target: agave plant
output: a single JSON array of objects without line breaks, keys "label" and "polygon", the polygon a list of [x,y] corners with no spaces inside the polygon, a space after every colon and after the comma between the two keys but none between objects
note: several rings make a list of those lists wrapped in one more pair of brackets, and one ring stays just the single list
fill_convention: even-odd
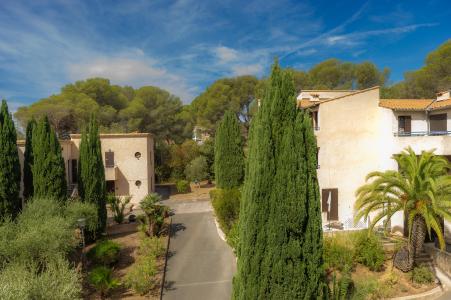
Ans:
[{"label": "agave plant", "polygon": [[355,204],[356,213],[355,218],[356,222],[363,217],[366,221],[369,215],[374,213],[370,225],[370,230],[381,221],[385,221],[385,227],[396,212],[403,212],[408,221],[409,236],[407,245],[397,252],[394,258],[394,265],[399,269],[405,272],[410,271],[413,267],[415,256],[421,252],[426,234],[431,235],[431,230],[436,233],[440,247],[444,249],[445,243],[440,219],[443,218],[451,221],[451,177],[448,173],[451,168],[450,163],[443,157],[435,155],[433,151],[423,151],[418,157],[409,146],[401,153],[393,156],[399,167],[398,171],[373,172],[367,175],[367,183],[356,191],[357,200]]}]

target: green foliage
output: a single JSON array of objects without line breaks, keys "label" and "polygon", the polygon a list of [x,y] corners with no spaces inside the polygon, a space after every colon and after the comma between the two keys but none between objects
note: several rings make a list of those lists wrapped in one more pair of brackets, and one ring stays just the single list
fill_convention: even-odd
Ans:
[{"label": "green foliage", "polygon": [[113,213],[113,217],[115,221],[119,224],[123,223],[125,216],[125,210],[127,206],[130,202],[131,200],[131,196],[126,196],[122,198],[113,194],[109,194],[108,196],[107,194],[107,203],[110,204],[110,207]]},{"label": "green foliage", "polygon": [[360,235],[358,235],[355,244],[355,255],[357,262],[358,262],[366,266],[373,271],[380,271],[383,267],[385,260],[385,253],[381,242],[379,238],[372,232],[362,231]]},{"label": "green foliage", "polygon": [[214,171],[214,166],[215,152],[214,139],[212,138],[208,138],[200,145],[199,149],[199,153],[206,158],[207,166],[207,178],[210,182],[211,181],[215,178]]},{"label": "green foliage", "polygon": [[239,220],[233,224],[231,228],[226,237],[227,239],[228,244],[231,246],[235,253],[236,255],[236,250],[238,249],[239,245]]},{"label": "green foliage", "polygon": [[382,90],[382,97],[387,98],[436,98],[435,92],[442,91],[449,89],[451,85],[451,40],[448,40],[437,48],[437,49],[429,53],[425,61],[425,65],[421,68],[415,71],[405,73],[405,79],[402,81],[392,86]]},{"label": "green foliage", "polygon": [[106,188],[104,168],[102,156],[100,139],[97,122],[93,114],[90,120],[82,135],[80,145],[80,155],[78,163],[78,189],[81,200],[84,202],[94,203],[97,207],[98,211],[98,232],[104,232],[106,228],[107,217],[106,200]]},{"label": "green foliage", "polygon": [[81,280],[80,276],[75,270],[70,267],[69,263],[62,258],[58,258],[51,261],[44,269],[40,269],[36,264],[12,263],[0,272],[0,299],[8,300],[27,299],[81,299]]},{"label": "green foliage", "polygon": [[136,292],[142,295],[147,293],[154,288],[157,282],[155,276],[158,272],[156,264],[156,258],[153,256],[145,256],[139,258],[133,265],[127,273],[125,277],[125,283]]},{"label": "green foliage", "polygon": [[65,214],[66,218],[74,228],[78,226],[78,220],[83,217],[86,221],[86,230],[93,232],[98,228],[98,216],[97,207],[95,204],[78,201],[71,201],[66,204]]},{"label": "green foliage", "polygon": [[32,167],[34,159],[32,144],[32,140],[33,132],[37,125],[35,120],[31,119],[28,123],[26,129],[26,136],[24,156],[23,171],[23,198],[26,200],[33,196],[33,180]]},{"label": "green foliage", "polygon": [[140,202],[140,207],[144,212],[147,218],[146,222],[148,226],[147,235],[151,237],[156,234],[158,235],[163,224],[166,211],[165,206],[158,204],[161,199],[160,195],[156,193],[151,193],[144,198]]},{"label": "green foliage", "polygon": [[97,264],[101,264],[105,266],[110,266],[118,261],[121,248],[120,244],[110,240],[104,240],[99,242],[92,248],[88,251],[87,256],[88,258]]},{"label": "green foliage", "polygon": [[33,181],[34,196],[40,198],[48,197],[57,199],[63,202],[67,197],[67,188],[65,166],[61,151],[61,146],[55,133],[51,127],[47,117],[43,117],[38,123],[32,135],[32,145],[34,158],[34,162],[32,167]]},{"label": "green foliage", "polygon": [[353,279],[352,281],[351,273],[349,268],[348,268],[344,270],[343,271],[340,277],[338,279],[335,273],[333,274],[332,285],[332,286],[329,299],[332,300],[346,300],[351,299],[352,293],[353,295],[354,286]]},{"label": "green foliage", "polygon": [[113,277],[113,272],[110,268],[103,266],[98,266],[93,269],[88,275],[88,279],[91,285],[92,285],[100,292],[102,297],[107,296],[110,291],[120,286],[120,281]]},{"label": "green foliage", "polygon": [[15,217],[19,212],[21,208],[21,200],[19,197],[21,175],[20,172],[20,167],[18,151],[16,142],[17,136],[13,120],[8,110],[6,100],[3,100],[0,109],[0,220],[7,217]]},{"label": "green foliage", "polygon": [[172,169],[170,165],[171,157],[170,146],[164,141],[155,141],[155,180],[160,183],[165,182],[169,180],[172,172]]},{"label": "green foliage", "polygon": [[82,81],[78,81],[63,87],[60,93],[40,100],[27,107],[20,107],[15,116],[24,129],[28,121],[34,117],[40,118],[46,115],[59,134],[68,132],[79,133],[83,127],[89,120],[92,113],[97,114],[101,129],[106,132],[131,132],[135,131],[146,132],[152,132],[158,140],[165,140],[181,142],[186,123],[182,117],[182,103],[179,98],[159,88],[147,86],[136,90],[128,86],[121,87],[116,85],[111,85],[109,79],[93,78]]},{"label": "green foliage", "polygon": [[215,139],[215,163],[216,185],[220,188],[231,188],[238,187],[241,185],[244,178],[244,164],[243,141],[238,120],[233,112],[227,111],[218,126]]},{"label": "green foliage", "polygon": [[225,112],[229,110],[239,115],[244,124],[245,128],[249,127],[252,112],[251,107],[256,95],[256,90],[259,80],[253,76],[239,76],[239,77],[219,79],[211,85],[200,95],[194,99],[188,109],[187,117],[192,126],[197,125],[201,126],[209,130],[214,130],[218,122],[222,117]]},{"label": "green foliage", "polygon": [[324,240],[324,263],[326,269],[331,269],[343,271],[344,269],[348,268],[352,269],[354,265],[354,250],[352,240],[349,238],[345,238],[338,236],[334,236],[330,237],[326,237]]},{"label": "green foliage", "polygon": [[316,159],[317,146],[310,119],[307,114],[296,109],[296,94],[291,73],[280,69],[277,61],[273,67],[262,104],[251,124],[249,139],[249,151],[240,209],[240,241],[238,249],[238,269],[233,282],[233,299],[310,299],[317,296],[324,289],[325,279],[323,260],[323,248],[319,191],[316,173],[317,164]]},{"label": "green foliage", "polygon": [[199,182],[207,178],[208,174],[208,166],[206,158],[203,156],[199,156],[194,159],[186,166],[185,173],[186,178],[194,182]]},{"label": "green foliage", "polygon": [[355,286],[354,293],[352,297],[353,300],[359,300],[376,299],[385,298],[380,296],[384,295],[386,291],[383,288],[375,278],[363,278],[363,279],[355,281]]},{"label": "green foliage", "polygon": [[196,142],[192,140],[188,140],[179,145],[175,144],[170,146],[170,154],[171,158],[169,164],[172,171],[171,175],[173,179],[185,179],[184,172],[187,165],[195,158],[199,156],[199,147]]},{"label": "green foliage", "polygon": [[157,258],[165,254],[165,248],[160,238],[152,237],[150,238],[143,234],[140,238],[140,242],[138,250],[138,255],[137,259],[125,277],[125,283],[136,292],[142,295],[146,294],[156,286],[157,281],[156,275],[158,274],[157,262]]},{"label": "green foliage", "polygon": [[176,183],[176,188],[178,193],[186,193],[190,191],[190,185],[189,181],[185,180],[178,180]]},{"label": "green foliage", "polygon": [[233,226],[238,220],[240,208],[240,202],[241,194],[239,189],[236,188],[232,189],[215,189],[210,192],[210,196],[212,200],[212,205],[221,228],[227,236]]},{"label": "green foliage", "polygon": [[434,276],[430,269],[426,266],[422,266],[418,267],[415,267],[411,272],[411,277],[412,281],[418,284],[423,284],[432,283],[434,280]]},{"label": "green foliage", "polygon": [[45,265],[56,257],[61,257],[67,254],[75,244],[74,233],[73,228],[70,223],[63,215],[63,207],[57,201],[43,198],[44,199],[34,199],[28,202],[25,208],[15,222],[8,221],[3,223],[0,227],[0,233],[2,233],[0,251],[0,256],[4,262],[36,263],[40,266]]}]

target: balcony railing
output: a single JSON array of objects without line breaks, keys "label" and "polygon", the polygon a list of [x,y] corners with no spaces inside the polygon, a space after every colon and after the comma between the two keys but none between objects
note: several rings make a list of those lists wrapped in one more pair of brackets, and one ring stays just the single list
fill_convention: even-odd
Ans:
[{"label": "balcony railing", "polygon": [[409,136],[442,136],[451,135],[451,131],[419,131],[415,132],[394,132],[394,136],[402,137]]}]

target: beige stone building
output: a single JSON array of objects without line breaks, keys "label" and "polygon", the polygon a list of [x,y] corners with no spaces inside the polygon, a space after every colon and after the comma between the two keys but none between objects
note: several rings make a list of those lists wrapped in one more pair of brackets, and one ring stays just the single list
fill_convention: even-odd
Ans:
[{"label": "beige stone building", "polygon": [[[113,192],[119,196],[132,196],[131,203],[138,204],[141,199],[155,190],[154,161],[154,143],[152,135],[148,133],[131,133],[127,134],[100,134],[103,161],[104,161],[106,185],[108,192]],[[66,177],[70,191],[74,189],[77,185],[77,170],[79,155],[79,147],[81,139],[81,134],[72,134],[69,140],[60,140],[61,147],[66,169]],[[24,141],[18,141],[20,161],[23,165]]]},{"label": "beige stone building", "polygon": [[[391,157],[410,145],[418,155],[423,150],[436,149],[435,153],[451,159],[451,99],[449,91],[438,95],[436,99],[380,99],[379,86],[364,90],[334,91],[306,90],[301,92],[298,97],[298,105],[311,111],[318,143],[318,178],[321,191],[323,218],[323,224],[335,221],[342,223],[344,228],[353,228],[355,193],[358,188],[365,183],[365,177],[369,172],[379,170],[397,169],[397,164]],[[404,231],[404,219],[401,213],[392,218],[392,230]],[[445,223],[445,231],[450,227]]]}]

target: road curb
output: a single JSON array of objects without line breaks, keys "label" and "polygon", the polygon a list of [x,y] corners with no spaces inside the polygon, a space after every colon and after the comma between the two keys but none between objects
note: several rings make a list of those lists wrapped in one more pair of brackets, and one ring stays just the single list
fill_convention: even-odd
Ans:
[{"label": "road curb", "polygon": [[161,279],[160,296],[160,300],[164,299],[163,298],[163,294],[165,285],[165,278],[167,270],[167,264],[169,251],[170,241],[172,233],[172,217],[170,217],[169,228],[167,244],[166,249],[164,266],[162,280]]},{"label": "road curb", "polygon": [[220,227],[220,226],[217,220],[215,214],[214,216],[214,220],[218,235],[220,238],[222,240],[226,242],[227,242],[225,235],[225,234]]},{"label": "road curb", "polygon": [[412,295],[394,298],[390,298],[389,300],[426,300],[435,299],[444,294],[444,290],[439,286],[437,286],[437,287],[431,290],[427,291],[423,293]]}]

